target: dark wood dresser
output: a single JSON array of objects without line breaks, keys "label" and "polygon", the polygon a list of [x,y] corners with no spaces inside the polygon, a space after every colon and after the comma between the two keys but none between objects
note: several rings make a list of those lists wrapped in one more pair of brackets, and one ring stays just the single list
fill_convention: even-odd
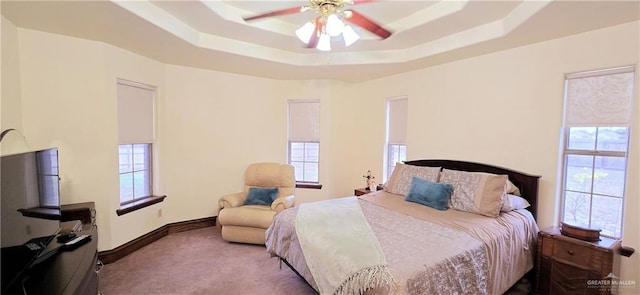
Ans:
[{"label": "dark wood dresser", "polygon": [[537,254],[537,284],[536,293],[541,294],[611,294],[611,286],[606,284],[619,275],[620,256],[618,252],[621,245],[621,240],[600,237],[600,241],[594,242],[589,242],[561,235],[559,227],[552,227],[540,231],[538,235]]},{"label": "dark wood dresser", "polygon": [[[99,295],[98,271],[102,264],[98,261],[97,245],[98,241],[98,233],[95,221],[95,208],[93,202],[88,202],[61,206],[63,231],[69,231],[74,230],[79,235],[86,234],[91,235],[91,240],[85,244],[69,251],[63,251],[30,269],[23,281],[23,290],[19,294],[84,295]],[[53,246],[58,246],[56,241],[52,241]]]}]

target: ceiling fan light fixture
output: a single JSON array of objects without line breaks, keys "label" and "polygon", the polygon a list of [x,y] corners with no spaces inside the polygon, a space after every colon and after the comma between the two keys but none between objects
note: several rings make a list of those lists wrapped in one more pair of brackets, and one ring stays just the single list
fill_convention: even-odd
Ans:
[{"label": "ceiling fan light fixture", "polygon": [[312,35],[313,34],[315,30],[315,26],[311,20],[297,30],[296,31],[296,35],[303,43],[308,44]]},{"label": "ceiling fan light fixture", "polygon": [[316,47],[318,50],[325,51],[329,51],[331,50],[331,46],[330,41],[331,37],[328,35],[323,33],[323,34],[320,35],[318,43]]},{"label": "ceiling fan light fixture", "polygon": [[374,21],[365,16],[351,9],[343,9],[348,5],[362,4],[375,1],[377,0],[306,0],[309,2],[308,6],[286,8],[244,18],[247,21],[270,17],[300,13],[307,11],[312,11],[316,13],[315,18],[295,31],[296,35],[306,46],[306,48],[315,48],[319,50],[331,51],[331,38],[342,36],[346,48],[361,38],[350,25],[354,25],[375,35],[382,39],[386,39],[393,34]]},{"label": "ceiling fan light fixture", "polygon": [[342,32],[342,36],[346,47],[350,46],[358,40],[360,39],[359,35],[354,31],[352,27],[347,25],[348,26],[345,26]]}]

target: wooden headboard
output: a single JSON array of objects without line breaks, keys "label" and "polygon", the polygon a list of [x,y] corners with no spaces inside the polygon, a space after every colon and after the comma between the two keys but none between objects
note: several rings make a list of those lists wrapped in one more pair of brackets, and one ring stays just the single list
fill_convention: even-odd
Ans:
[{"label": "wooden headboard", "polygon": [[537,220],[537,217],[538,183],[540,176],[532,175],[505,168],[485,164],[470,162],[451,160],[426,159],[422,160],[404,161],[405,164],[417,166],[440,167],[447,169],[474,172],[484,172],[502,175],[508,175],[509,180],[519,188],[522,197],[526,199],[531,205],[528,209]]}]

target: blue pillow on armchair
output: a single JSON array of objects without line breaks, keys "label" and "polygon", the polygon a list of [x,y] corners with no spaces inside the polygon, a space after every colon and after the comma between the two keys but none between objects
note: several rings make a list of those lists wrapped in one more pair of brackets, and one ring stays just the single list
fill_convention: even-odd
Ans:
[{"label": "blue pillow on armchair", "polygon": [[450,184],[433,182],[421,179],[417,177],[413,177],[409,192],[405,199],[407,201],[418,203],[424,205],[440,210],[447,210],[450,197],[453,191],[453,186]]},{"label": "blue pillow on armchair", "polygon": [[278,188],[257,188],[253,187],[249,188],[248,195],[243,205],[265,205],[270,206],[274,200],[278,197]]}]

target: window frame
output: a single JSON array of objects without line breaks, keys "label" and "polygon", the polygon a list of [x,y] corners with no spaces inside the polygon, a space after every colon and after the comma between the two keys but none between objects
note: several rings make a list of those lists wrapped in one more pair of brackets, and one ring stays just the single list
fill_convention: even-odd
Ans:
[{"label": "window frame", "polygon": [[[153,143],[141,143],[137,144],[119,144],[118,147],[125,146],[131,146],[131,154],[132,158],[135,154],[133,151],[133,145],[145,145],[148,152],[144,156],[145,163],[149,164],[144,166],[148,167],[148,168],[137,170],[133,168],[129,171],[123,173],[119,171],[119,176],[120,200],[120,205],[126,205],[132,203],[137,202],[143,199],[153,196]],[[133,185],[131,189],[133,190],[133,198],[129,200],[122,201],[122,185],[121,178],[123,174],[134,174],[137,172],[141,172],[143,171],[147,171],[146,175],[149,177],[147,190],[146,194],[136,197],[135,192],[135,181],[133,181]],[[122,165],[119,156],[119,166]],[[132,168],[135,164],[131,164]]]},{"label": "window frame", "polygon": [[[387,181],[391,176],[397,162],[402,162],[406,161],[407,146],[406,141],[406,136],[408,120],[408,111],[409,97],[403,94],[402,96],[388,97],[385,102],[386,115],[385,120],[385,152],[383,158],[383,169],[384,173],[383,178]],[[403,109],[397,109],[403,105],[396,105],[395,112],[392,111],[392,103],[400,103],[405,101],[406,112],[403,117],[404,123],[402,127],[394,119],[393,114],[398,114],[397,111]],[[392,146],[404,147],[405,153],[404,159],[393,160],[392,153],[393,151]],[[401,136],[398,132],[402,133]]]},{"label": "window frame", "polygon": [[[304,176],[305,169],[303,168],[302,171],[303,175],[303,179],[301,180],[296,179],[296,185],[300,184],[301,186],[308,185],[317,185],[321,182],[319,181],[320,177],[319,173],[320,169],[320,141],[291,141],[291,139],[288,143],[288,163],[295,167],[294,162],[298,163],[302,163],[303,167],[307,164],[305,163],[315,163],[317,166],[317,181],[307,180]],[[300,143],[304,145],[309,144],[318,144],[318,154],[317,161],[311,161],[307,160],[306,153],[306,147],[302,149],[305,151],[302,161],[292,161],[292,145],[296,143]]]},{"label": "window frame", "polygon": [[[303,180],[296,179],[296,188],[301,188],[322,189],[320,182],[321,177],[320,173],[321,169],[320,160],[321,162],[320,145],[320,129],[321,101],[318,99],[289,99],[287,102],[287,163],[291,165],[295,162],[300,162],[302,161],[292,161],[292,147],[294,143],[300,143],[305,144],[310,143],[314,143],[318,145],[318,150],[317,161],[307,161],[306,158],[302,160],[303,165],[306,163],[315,163],[317,166],[317,181],[306,180],[303,175]],[[309,113],[310,109],[305,109],[301,104],[312,104],[317,105],[317,109]],[[304,174],[304,167],[302,173]],[[297,105],[298,107],[293,107]]]},{"label": "window frame", "polygon": [[[565,92],[563,129],[561,153],[560,182],[559,194],[560,200],[559,221],[574,225],[600,228],[602,236],[617,239],[622,238],[624,227],[624,214],[627,195],[626,189],[629,181],[629,151],[631,140],[633,117],[624,123],[607,123],[590,117],[591,123],[583,121],[570,123],[568,108],[569,84],[570,79],[576,79],[618,74],[628,72],[633,73],[630,87],[635,88],[636,73],[634,67],[623,67],[580,73],[568,74],[565,83]],[[624,160],[624,169],[619,170],[624,173],[620,176],[622,187],[616,186],[620,193],[619,196],[601,190],[595,185],[598,180],[598,171],[606,168],[599,165],[597,161],[602,161],[608,158]],[[593,203],[595,198],[614,198],[620,200],[620,212],[612,212],[608,215],[614,214],[620,218],[615,220],[616,226],[612,233],[608,228],[601,228],[597,225],[598,219],[594,217],[594,209],[598,205]],[[576,174],[569,175],[571,167],[569,161],[570,156],[586,156],[591,158],[590,175],[585,178],[590,180],[584,191],[571,186],[570,177]],[[612,150],[602,149],[599,145],[599,141],[603,135],[601,132],[608,128],[626,128],[626,144],[624,150]],[[588,197],[588,209],[586,213],[587,224],[576,224],[577,220],[569,222],[566,217],[569,211],[569,194],[579,194]],[[592,147],[586,148],[571,146],[571,136],[572,128],[595,128]],[[635,92],[632,90],[631,105],[635,100]],[[589,104],[587,99],[585,103]]]},{"label": "window frame", "polygon": [[[115,212],[119,216],[165,201],[166,195],[158,196],[154,194],[155,171],[154,162],[155,164],[154,154],[156,148],[154,142],[155,138],[156,120],[156,107],[157,87],[133,81],[117,78],[116,81],[116,87],[118,106],[118,168],[120,165],[119,155],[120,145],[143,144],[148,144],[148,156],[147,154],[149,184],[148,195],[135,198],[122,202],[122,197],[120,191],[118,195],[120,206]],[[131,108],[126,108],[127,112],[121,113],[120,107],[123,102],[127,105],[129,104],[122,99],[130,96],[121,96],[121,86],[137,88],[148,91],[151,96],[150,115],[145,113],[141,115],[138,113],[130,113]],[[132,125],[137,132],[146,128],[146,133],[130,133]],[[134,103],[134,108],[138,108],[142,106],[140,102]],[[119,191],[121,190],[120,177],[119,175]],[[144,112],[145,108],[137,110]],[[122,126],[128,126],[123,131]]]},{"label": "window frame", "polygon": [[[391,176],[397,162],[402,162],[406,161],[406,151],[407,147],[406,144],[394,144],[388,143],[387,146],[387,164],[386,162],[387,170],[387,179]],[[398,159],[399,160],[394,160],[394,158],[392,154],[394,152],[393,149],[394,146],[398,147],[400,150],[404,148],[404,156],[403,160],[399,154]]]},{"label": "window frame", "polygon": [[[598,128],[608,128],[607,126],[596,127],[596,132],[594,146],[594,150],[576,149],[569,149],[570,127],[564,127],[564,134],[562,160],[562,174],[561,201],[560,220],[565,223],[565,214],[567,210],[567,193],[571,192],[588,195],[589,203],[588,215],[587,218],[589,222],[586,226],[591,227],[593,223],[593,204],[594,196],[599,196],[603,197],[620,199],[622,205],[619,222],[620,226],[620,236],[610,235],[604,231],[600,232],[602,236],[613,238],[621,238],[624,216],[624,204],[626,196],[626,189],[629,163],[628,158],[628,152],[630,136],[630,127],[623,127],[627,129],[627,142],[626,151],[607,151],[597,150]],[[619,158],[624,159],[625,163],[623,183],[621,196],[617,196],[600,193],[594,191],[595,174],[598,168],[595,161],[597,157]],[[580,191],[568,188],[568,156],[588,156],[593,158],[591,166],[592,177],[589,177],[590,182],[588,191]],[[579,226],[582,224],[573,224]]]}]

